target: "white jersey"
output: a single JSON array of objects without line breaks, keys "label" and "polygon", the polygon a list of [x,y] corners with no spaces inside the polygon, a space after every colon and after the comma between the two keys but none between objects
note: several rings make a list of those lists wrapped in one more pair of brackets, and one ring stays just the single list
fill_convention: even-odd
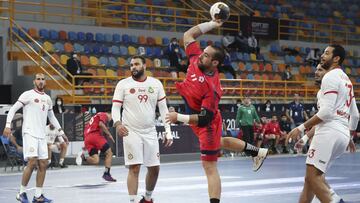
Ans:
[{"label": "white jersey", "polygon": [[46,139],[48,144],[54,144],[56,138],[61,136],[63,135],[63,131],[62,130],[60,131],[54,128],[55,129],[51,130],[49,125],[47,125],[46,128]]},{"label": "white jersey", "polygon": [[20,102],[23,104],[23,123],[22,130],[23,134],[28,134],[34,137],[44,139],[46,134],[46,127],[48,112],[50,110],[52,110],[52,101],[50,97],[46,93],[38,91],[34,89],[33,90],[29,90],[21,94],[18,100]]},{"label": "white jersey", "polygon": [[[340,68],[336,68],[326,73],[322,80],[321,87],[317,95],[318,101],[318,105],[319,111],[317,115],[324,121],[318,125],[316,130],[319,130],[329,128],[335,129],[347,132],[349,132],[349,118],[351,114],[350,110],[352,105],[356,105],[356,104],[353,92],[353,87],[351,82],[349,78]],[[324,109],[331,112],[324,113]]]},{"label": "white jersey", "polygon": [[113,102],[118,102],[122,103],[123,110],[122,115],[122,124],[134,131],[136,131],[142,134],[146,134],[151,131],[155,130],[155,113],[156,107],[158,102],[166,98],[166,97],[162,83],[158,79],[148,76],[145,81],[141,82],[134,80],[131,76],[118,82],[114,93]]}]

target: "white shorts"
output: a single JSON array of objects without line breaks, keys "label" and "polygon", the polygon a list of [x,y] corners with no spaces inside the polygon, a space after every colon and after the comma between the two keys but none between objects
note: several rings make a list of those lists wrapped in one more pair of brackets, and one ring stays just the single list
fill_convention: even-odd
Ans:
[{"label": "white shorts", "polygon": [[132,165],[142,164],[147,167],[158,166],[160,165],[159,142],[157,138],[157,132],[155,131],[151,132],[150,134],[144,135],[129,130],[129,135],[123,138],[123,139],[125,166]]},{"label": "white shorts", "polygon": [[60,153],[60,143],[58,142],[53,143],[55,144],[49,144],[51,145],[47,144],[49,145],[49,149],[53,152],[56,153]]},{"label": "white shorts", "polygon": [[39,159],[48,159],[48,149],[47,142],[46,138],[38,138],[34,137],[29,134],[24,133],[23,136],[23,147],[24,159],[27,160],[28,160],[28,158],[36,157]]},{"label": "white shorts", "polygon": [[321,131],[315,131],[315,134],[310,145],[309,150],[307,155],[306,164],[312,165],[324,173],[327,171],[334,161],[336,159],[342,155],[346,151],[350,138],[349,132],[344,132],[329,128],[325,129],[321,129]]}]

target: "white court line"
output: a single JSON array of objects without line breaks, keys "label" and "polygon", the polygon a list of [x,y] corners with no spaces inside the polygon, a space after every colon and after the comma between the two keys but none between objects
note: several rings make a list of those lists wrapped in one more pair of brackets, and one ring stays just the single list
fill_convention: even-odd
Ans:
[{"label": "white court line", "polygon": [[[302,188],[302,186],[293,186],[291,187],[282,187],[263,189],[242,190],[239,190],[231,192],[223,192],[222,195],[224,197],[241,197],[260,196],[275,195],[284,194],[297,193],[301,192]],[[336,190],[345,189],[356,189],[360,188],[360,182],[351,182],[349,183],[339,183],[331,184],[331,187]]]}]

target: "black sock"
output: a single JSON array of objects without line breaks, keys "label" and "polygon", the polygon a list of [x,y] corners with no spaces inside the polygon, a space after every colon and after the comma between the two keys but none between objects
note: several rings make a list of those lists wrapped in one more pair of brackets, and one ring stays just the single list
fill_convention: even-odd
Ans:
[{"label": "black sock", "polygon": [[245,143],[245,151],[244,149],[245,154],[249,156],[256,157],[258,154],[259,148],[256,147],[246,142]]},{"label": "black sock", "polygon": [[106,167],[105,168],[105,172],[103,172],[109,174],[110,172],[110,168]]},{"label": "black sock", "polygon": [[220,200],[215,198],[211,198],[210,201],[210,203],[220,203]]}]

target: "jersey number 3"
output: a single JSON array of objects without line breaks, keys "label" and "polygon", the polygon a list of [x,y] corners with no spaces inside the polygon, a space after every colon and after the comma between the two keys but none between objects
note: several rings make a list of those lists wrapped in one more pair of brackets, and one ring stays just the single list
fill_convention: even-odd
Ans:
[{"label": "jersey number 3", "polygon": [[350,107],[353,96],[352,91],[352,84],[346,84],[346,88],[350,89],[349,90],[349,98],[350,99],[346,100],[346,106],[349,107]]}]

